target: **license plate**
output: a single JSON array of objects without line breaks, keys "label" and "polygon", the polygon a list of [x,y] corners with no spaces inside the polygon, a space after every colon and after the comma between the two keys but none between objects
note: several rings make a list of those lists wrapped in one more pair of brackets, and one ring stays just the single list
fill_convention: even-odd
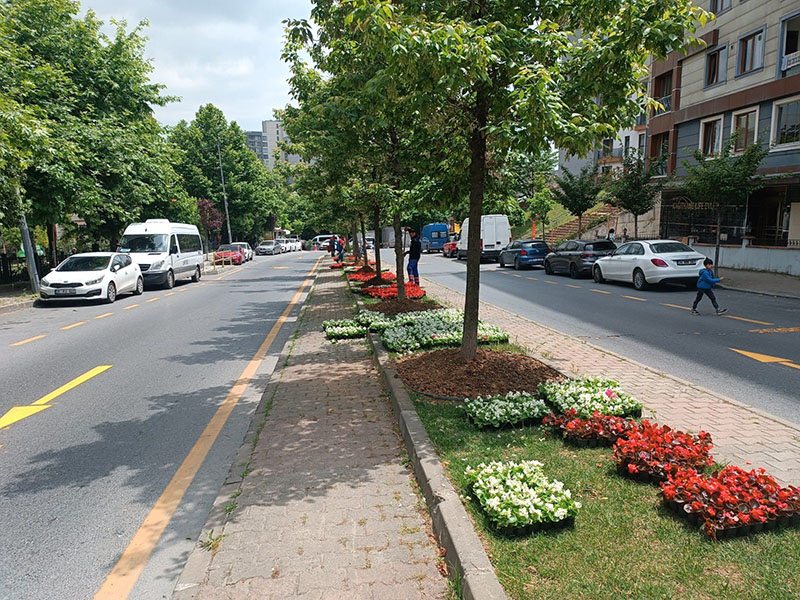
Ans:
[{"label": "license plate", "polygon": [[66,288],[64,289],[56,289],[55,291],[55,295],[76,295],[76,290],[71,288]]},{"label": "license plate", "polygon": [[680,260],[676,261],[678,265],[694,265],[696,261],[694,260]]}]

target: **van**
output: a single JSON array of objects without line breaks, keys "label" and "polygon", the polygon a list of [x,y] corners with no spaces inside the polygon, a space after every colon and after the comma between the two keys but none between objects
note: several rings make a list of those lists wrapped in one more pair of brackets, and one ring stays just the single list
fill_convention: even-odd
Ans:
[{"label": "van", "polygon": [[449,238],[449,228],[447,224],[443,223],[431,223],[424,226],[421,233],[421,242],[422,250],[428,253],[442,251],[444,244]]},{"label": "van", "polygon": [[338,236],[332,235],[318,235],[311,240],[309,244],[310,249],[315,250],[328,250],[328,241],[332,238]]},{"label": "van", "polygon": [[133,223],[126,228],[119,242],[117,252],[128,253],[139,266],[146,286],[162,286],[168,289],[173,287],[176,280],[187,279],[197,281],[202,277],[204,261],[202,242],[198,229],[194,225],[170,222],[166,219],[149,219],[143,223]]},{"label": "van", "polygon": [[[481,216],[481,258],[490,258],[497,259],[501,252],[512,239],[509,221],[507,215],[495,214]],[[467,257],[467,251],[469,231],[469,218],[465,218],[461,227],[460,237],[457,243],[457,258],[461,259]]]}]

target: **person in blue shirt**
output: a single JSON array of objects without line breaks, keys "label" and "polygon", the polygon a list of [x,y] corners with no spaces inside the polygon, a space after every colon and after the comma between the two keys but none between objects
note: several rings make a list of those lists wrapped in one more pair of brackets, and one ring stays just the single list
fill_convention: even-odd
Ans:
[{"label": "person in blue shirt", "polygon": [[714,278],[712,268],[714,263],[710,258],[706,258],[703,263],[704,268],[699,270],[699,278],[697,284],[697,294],[692,307],[691,314],[696,315],[700,314],[696,309],[704,294],[708,296],[714,306],[717,316],[726,313],[728,309],[721,309],[718,304],[713,291],[713,287],[717,284],[721,282],[723,278]]},{"label": "person in blue shirt", "polygon": [[418,263],[421,257],[421,242],[417,233],[414,229],[409,229],[410,241],[410,249],[403,254],[408,255],[408,265],[407,263],[408,278],[409,282],[419,285],[419,280]]}]

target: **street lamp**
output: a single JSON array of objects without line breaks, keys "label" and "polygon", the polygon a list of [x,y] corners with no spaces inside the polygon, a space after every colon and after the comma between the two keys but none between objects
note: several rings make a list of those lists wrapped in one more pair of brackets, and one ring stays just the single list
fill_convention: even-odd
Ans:
[{"label": "street lamp", "polygon": [[229,244],[232,243],[232,236],[229,215],[227,197],[225,185],[224,173],[221,158],[221,152],[220,148],[219,141],[216,142],[218,152],[218,156],[221,179],[223,195],[225,213],[229,240]]}]

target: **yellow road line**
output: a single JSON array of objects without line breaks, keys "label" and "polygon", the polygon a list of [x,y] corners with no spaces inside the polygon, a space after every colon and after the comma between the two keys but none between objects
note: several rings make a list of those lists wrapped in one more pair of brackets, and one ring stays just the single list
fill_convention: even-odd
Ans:
[{"label": "yellow road line", "polygon": [[592,288],[589,290],[596,293],[607,294],[611,294],[611,292],[603,290]]},{"label": "yellow road line", "polygon": [[160,299],[160,297],[154,297],[147,300],[146,299],[146,303],[150,303],[156,301]]},{"label": "yellow road line", "polygon": [[582,287],[580,286],[569,284],[565,284],[566,287],[568,287],[576,289],[582,289]]},{"label": "yellow road line", "polygon": [[76,327],[86,324],[86,321],[82,321],[67,326],[61,327],[61,330],[69,330]]},{"label": "yellow road line", "polygon": [[525,278],[528,278],[526,279],[533,280],[538,280],[538,278],[529,276]]},{"label": "yellow road line", "polygon": [[558,282],[551,281],[547,281],[546,279],[545,283],[549,284],[558,285]]},{"label": "yellow road line", "polygon": [[642,301],[647,301],[647,299],[632,296],[624,295],[621,297],[633,300]]},{"label": "yellow road line", "polygon": [[115,313],[111,312],[108,312],[103,314],[102,314],[95,317],[95,319],[101,319],[106,317],[111,316]]},{"label": "yellow road line", "polygon": [[741,321],[751,323],[763,325],[772,325],[775,323],[766,322],[758,320],[751,319],[730,315],[725,315],[725,318],[727,318]]},{"label": "yellow road line", "polygon": [[125,309],[123,310],[129,310],[137,307],[139,306],[141,306],[137,303],[123,308]]},{"label": "yellow road line", "polygon": [[53,391],[32,403],[32,405],[44,405],[61,395],[94,377],[110,369],[114,365],[101,365],[90,370]]},{"label": "yellow road line", "polygon": [[169,292],[164,295],[166,296],[170,296],[175,294],[175,292]]},{"label": "yellow road line", "polygon": [[130,593],[176,509],[234,408],[260,366],[284,322],[308,285],[322,257],[315,262],[302,284],[273,326],[265,339],[205,428],[137,531],[128,546],[95,596],[95,600],[124,600]]},{"label": "yellow road line", "polygon": [[517,274],[513,274],[513,276],[520,278],[522,278],[522,276]]},{"label": "yellow road line", "polygon": [[785,366],[800,370],[800,365],[790,362],[783,362],[779,364],[781,364],[784,366]]},{"label": "yellow road line", "polygon": [[779,328],[757,329],[752,329],[748,331],[755,333],[789,333],[800,332],[800,327],[777,327]]},{"label": "yellow road line", "polygon": [[41,334],[18,342],[12,343],[11,346],[21,346],[28,343],[47,337],[46,334]]},{"label": "yellow road line", "polygon": [[191,289],[189,288],[182,288],[177,291],[180,293],[187,291],[187,289]]},{"label": "yellow road line", "polygon": [[274,266],[271,268],[276,269],[288,269],[288,266]]},{"label": "yellow road line", "polygon": [[684,306],[667,303],[662,303],[663,306],[666,306],[678,309],[689,311],[691,311],[691,308]]}]

